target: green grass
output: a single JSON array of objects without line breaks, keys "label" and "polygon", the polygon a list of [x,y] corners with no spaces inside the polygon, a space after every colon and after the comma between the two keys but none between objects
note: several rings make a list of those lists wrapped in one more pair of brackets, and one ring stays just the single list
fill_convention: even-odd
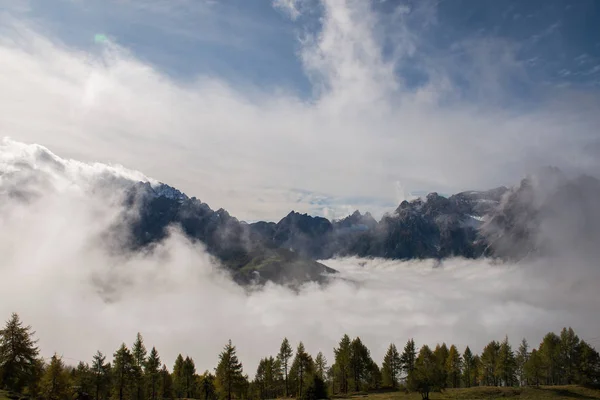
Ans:
[{"label": "green grass", "polygon": [[[449,389],[445,390],[441,393],[430,393],[430,400],[487,400],[511,398],[515,400],[555,400],[564,399],[575,400],[573,399],[585,400],[600,399],[600,390],[574,385],[568,386],[549,386],[537,388],[530,387],[524,388],[479,387],[466,389]],[[421,400],[421,395],[417,393],[391,392],[384,393],[376,393],[353,395],[346,398],[354,399],[383,400]]]}]

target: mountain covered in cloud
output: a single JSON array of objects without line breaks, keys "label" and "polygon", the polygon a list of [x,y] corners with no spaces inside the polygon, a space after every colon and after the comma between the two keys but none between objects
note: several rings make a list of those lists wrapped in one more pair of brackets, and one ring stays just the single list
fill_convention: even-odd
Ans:
[{"label": "mountain covered in cloud", "polygon": [[[59,158],[43,147],[4,140],[0,148],[0,193],[3,211],[11,216],[46,208],[63,198],[63,203],[84,205],[92,211],[85,214],[94,216],[93,238],[115,255],[142,254],[160,245],[175,229],[193,243],[198,243],[228,271],[236,282],[242,285],[271,282],[295,285],[310,282],[324,282],[337,271],[326,266],[327,259],[350,256],[404,260],[495,257],[507,260],[518,260],[575,251],[579,254],[595,254],[600,232],[600,212],[597,206],[600,195],[600,180],[587,176],[570,178],[557,169],[547,168],[527,177],[512,188],[500,187],[486,191],[466,191],[447,197],[434,193],[412,201],[404,201],[378,221],[370,214],[357,211],[343,219],[333,221],[292,211],[278,222],[257,222],[249,224],[236,218],[223,209],[213,210],[209,205],[170,186],[151,179],[138,172],[101,164],[88,164]],[[68,219],[69,208],[59,208],[57,219]]]}]

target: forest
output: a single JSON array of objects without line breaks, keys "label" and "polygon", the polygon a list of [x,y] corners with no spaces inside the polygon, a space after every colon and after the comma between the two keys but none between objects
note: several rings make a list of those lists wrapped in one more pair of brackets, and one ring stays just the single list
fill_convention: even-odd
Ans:
[{"label": "forest", "polygon": [[76,365],[68,365],[57,353],[48,359],[41,358],[34,329],[22,322],[18,314],[13,313],[0,331],[0,386],[11,400],[158,400],[190,398],[208,400],[296,398],[301,399],[321,399],[346,396],[351,393],[387,390],[419,393],[424,400],[429,399],[429,394],[451,388],[469,388],[479,386],[518,387],[548,385],[592,385],[600,383],[600,355],[590,344],[579,338],[572,328],[563,328],[559,334],[551,332],[545,335],[537,347],[532,349],[525,338],[514,350],[506,337],[501,341],[491,340],[478,355],[467,346],[464,350],[444,343],[432,347],[424,345],[417,349],[414,339],[409,339],[401,350],[391,343],[380,365],[372,359],[370,351],[359,337],[352,339],[347,335],[343,336],[334,350],[334,358],[330,365],[321,351],[315,355],[308,354],[302,342],[293,348],[287,338],[283,339],[278,353],[262,358],[250,379],[236,353],[236,348],[230,340],[224,346],[213,371],[197,372],[193,358],[179,354],[171,370],[162,362],[157,348],[148,350],[140,333],[130,347],[124,343],[113,353],[111,358],[99,351],[92,356],[91,363],[81,361]]}]

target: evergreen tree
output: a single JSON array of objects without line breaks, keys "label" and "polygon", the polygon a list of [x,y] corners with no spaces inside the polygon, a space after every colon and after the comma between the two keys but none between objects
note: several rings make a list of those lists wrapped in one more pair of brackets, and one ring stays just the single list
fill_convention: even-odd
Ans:
[{"label": "evergreen tree", "polygon": [[135,377],[135,367],[133,355],[124,343],[123,343],[119,349],[114,353],[113,368],[114,385],[113,386],[113,397],[118,400],[130,399],[132,396],[128,393],[132,391],[131,384]]},{"label": "evergreen tree", "polygon": [[428,346],[424,345],[420,350],[413,369],[408,377],[408,385],[411,390],[418,391],[421,395],[423,400],[428,400],[430,392],[440,390],[443,388],[444,382],[443,372],[441,371],[439,358],[435,356]]},{"label": "evergreen tree", "polygon": [[455,388],[460,388],[462,362],[460,352],[459,354],[458,350],[455,345],[451,345],[448,356],[446,362],[445,367],[447,378],[447,382],[450,387]]},{"label": "evergreen tree", "polygon": [[159,391],[161,399],[171,399],[173,396],[173,382],[172,377],[164,363],[160,371],[160,382]]},{"label": "evergreen tree", "polygon": [[152,400],[156,400],[158,395],[159,382],[160,376],[160,371],[161,361],[158,352],[154,346],[151,350],[145,365],[145,375],[148,381],[148,388],[149,398]]},{"label": "evergreen tree", "polygon": [[39,351],[36,345],[37,341],[33,339],[34,332],[32,331],[31,326],[23,326],[18,314],[13,313],[10,318],[6,323],[4,329],[0,330],[0,386],[10,390],[20,392],[31,380],[32,375],[35,373],[35,368],[38,362],[37,358]]},{"label": "evergreen tree", "polygon": [[337,375],[335,379],[338,383],[341,393],[345,394],[348,393],[350,373],[351,343],[350,339],[348,335],[344,335],[339,344],[339,348],[334,349],[335,359],[335,374]]},{"label": "evergreen tree", "polygon": [[534,385],[539,386],[542,380],[543,372],[543,362],[542,358],[537,350],[533,349],[531,352],[529,357],[524,366],[524,372],[526,381],[530,385]]},{"label": "evergreen tree", "polygon": [[183,377],[184,391],[186,398],[190,398],[194,397],[195,387],[194,389],[195,382],[196,372],[194,360],[186,356],[183,366]]},{"label": "evergreen tree", "polygon": [[318,352],[318,353],[315,359],[315,371],[318,376],[319,376],[321,380],[325,381],[327,368],[327,361],[322,352]]},{"label": "evergreen tree", "polygon": [[142,335],[138,332],[134,343],[132,348],[133,364],[134,365],[133,372],[133,378],[135,382],[135,400],[144,400],[144,380],[143,371],[145,366],[147,351],[144,344],[143,340]]},{"label": "evergreen tree", "polygon": [[401,357],[402,368],[407,376],[414,370],[417,354],[414,340],[411,338],[406,344],[403,350]]},{"label": "evergreen tree", "polygon": [[563,372],[563,378],[561,383],[572,384],[576,378],[577,373],[578,355],[578,351],[580,340],[571,327],[562,329],[560,336],[560,362]]},{"label": "evergreen tree", "polygon": [[305,350],[303,343],[301,341],[297,348],[295,357],[290,370],[290,382],[294,382],[293,392],[297,397],[301,398],[304,387],[307,382],[307,376],[311,375],[314,371],[313,369],[314,365],[312,358]]},{"label": "evergreen tree", "polygon": [[371,359],[369,350],[362,342],[358,336],[351,342],[350,364],[350,368],[352,372],[352,376],[355,391],[358,391],[362,389],[363,384],[367,383],[367,378],[371,364]]},{"label": "evergreen tree", "polygon": [[217,387],[221,398],[231,400],[234,393],[240,390],[241,386],[245,384],[245,379],[243,375],[243,367],[236,354],[236,349],[229,340],[223,351],[219,354],[219,362],[216,371],[216,377]]},{"label": "evergreen tree", "polygon": [[91,369],[92,378],[93,382],[93,392],[95,400],[104,400],[107,398],[107,394],[110,381],[110,366],[106,362],[106,357],[99,350],[93,357]]},{"label": "evergreen tree", "polygon": [[[43,358],[39,357],[34,361],[30,375],[24,391],[24,394],[30,398],[35,399],[40,397],[41,393],[41,381],[43,376],[45,372],[45,364]],[[1,370],[0,373],[1,376]]]},{"label": "evergreen tree", "polygon": [[176,398],[183,398],[185,392],[184,375],[184,360],[181,354],[179,354],[176,359],[173,369],[173,377],[172,379],[173,383],[173,387]]},{"label": "evergreen tree", "polygon": [[81,361],[77,364],[77,368],[73,372],[73,380],[74,388],[76,393],[76,397],[80,399],[85,398],[91,397],[94,387],[94,378],[90,369],[89,365]]},{"label": "evergreen tree", "polygon": [[474,357],[469,347],[467,346],[463,354],[463,380],[464,386],[468,388],[472,386],[474,383],[473,375],[477,373],[477,369],[474,361]]},{"label": "evergreen tree", "polygon": [[45,400],[66,400],[71,398],[71,385],[69,377],[63,362],[56,354],[54,354],[42,378],[41,385],[41,390]]},{"label": "evergreen tree", "polygon": [[482,369],[482,364],[480,356],[476,354],[476,355],[473,356],[473,371],[472,375],[473,379],[472,386],[478,386],[482,384],[482,381],[480,372]]},{"label": "evergreen tree", "polygon": [[300,398],[304,400],[315,400],[326,399],[328,398],[327,387],[323,379],[317,374],[313,374],[310,379],[305,391]]},{"label": "evergreen tree", "polygon": [[525,372],[524,368],[526,363],[529,358],[529,346],[527,340],[523,338],[519,347],[517,354],[515,358],[516,366],[516,372],[517,378],[519,382],[519,385],[524,386],[526,385]]},{"label": "evergreen tree", "polygon": [[506,336],[504,340],[500,345],[498,353],[498,357],[496,363],[496,371],[497,382],[502,384],[505,386],[513,386],[515,383],[515,376],[516,362],[514,354]]},{"label": "evergreen tree", "polygon": [[389,346],[383,361],[382,369],[382,373],[383,385],[394,388],[398,387],[399,380],[399,376],[402,368],[402,364],[400,356],[395,345],[392,342]]},{"label": "evergreen tree", "polygon": [[480,358],[481,364],[481,370],[480,372],[482,383],[487,386],[498,386],[498,380],[496,370],[498,359],[498,355],[500,348],[500,344],[496,341],[492,341],[485,346],[482,353]]},{"label": "evergreen tree", "polygon": [[582,340],[578,344],[577,358],[578,362],[577,367],[577,376],[576,374],[577,383],[582,384],[591,384],[600,382],[600,356],[597,351],[584,341]]},{"label": "evergreen tree", "polygon": [[292,349],[287,338],[284,339],[280,347],[280,350],[277,357],[280,362],[281,367],[284,375],[285,389],[285,396],[289,397],[288,371],[289,367],[289,361],[293,355]]}]

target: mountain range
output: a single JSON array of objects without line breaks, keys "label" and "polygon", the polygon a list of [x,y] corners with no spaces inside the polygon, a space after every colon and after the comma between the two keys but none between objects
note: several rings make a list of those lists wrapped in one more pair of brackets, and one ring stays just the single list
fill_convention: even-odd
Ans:
[{"label": "mountain range", "polygon": [[600,198],[600,180],[588,176],[568,177],[556,168],[546,168],[527,177],[513,187],[499,187],[486,191],[466,191],[447,197],[432,193],[423,198],[403,202],[394,210],[386,214],[378,222],[370,214],[357,211],[343,219],[331,221],[325,218],[292,211],[278,222],[257,222],[249,224],[233,217],[224,209],[212,210],[208,205],[165,184],[135,183],[128,188],[125,200],[127,208],[140,210],[134,217],[124,215],[118,224],[127,231],[129,238],[123,246],[130,250],[137,250],[153,246],[167,236],[169,227],[175,226],[193,241],[198,241],[231,272],[235,280],[241,284],[273,282],[295,285],[310,281],[323,282],[336,271],[323,264],[330,258],[340,256],[376,257],[404,260],[414,259],[460,257],[470,258],[495,257],[506,260],[524,260],[562,251],[559,249],[596,248],[600,215],[597,205]]}]

